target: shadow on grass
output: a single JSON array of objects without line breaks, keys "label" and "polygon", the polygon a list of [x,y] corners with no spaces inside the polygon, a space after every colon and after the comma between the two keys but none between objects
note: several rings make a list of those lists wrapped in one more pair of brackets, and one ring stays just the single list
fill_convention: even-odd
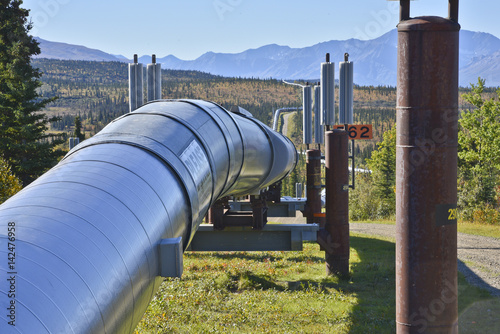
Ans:
[{"label": "shadow on grass", "polygon": [[468,276],[468,281],[473,285],[480,287],[482,287],[487,291],[493,296],[500,296],[500,289],[494,287],[485,282],[485,281],[470,269],[465,263],[460,260],[458,260],[458,271],[465,275],[467,278]]},{"label": "shadow on grass", "polygon": [[[351,247],[356,251],[360,261],[351,265],[350,287],[339,287],[358,295],[358,304],[354,307],[352,315],[353,323],[350,333],[395,333],[395,306],[396,302],[395,289],[395,243],[376,239],[351,236]],[[497,333],[500,326],[500,297],[491,297],[500,295],[500,290],[490,286],[468,268],[463,262],[458,260],[458,295],[459,329],[461,333]],[[475,285],[468,284],[464,276],[465,272],[469,278],[469,282]],[[486,290],[473,285],[488,286]]]},{"label": "shadow on grass", "polygon": [[[317,278],[277,281],[272,276],[256,274],[249,271],[241,271],[236,275],[228,273],[220,284],[229,288],[232,292],[250,289],[259,289],[264,290],[273,289],[277,291],[307,291],[311,290],[320,291],[324,294],[331,294],[337,291],[356,297],[357,303],[352,309],[349,319],[353,324],[350,333],[395,333],[395,243],[369,237],[351,236],[350,240],[351,252],[351,276],[346,279],[325,276]],[[197,252],[192,255],[198,259],[211,259],[216,258],[226,260],[238,259],[263,262],[267,261],[271,262],[283,260],[299,263],[309,261],[313,266],[324,265],[324,257],[306,254],[295,255],[270,252],[224,252],[205,253]]]},{"label": "shadow on grass", "polygon": [[227,275],[228,281],[224,282],[224,286],[223,287],[234,293],[235,292],[240,292],[244,290],[270,290],[283,291],[287,288],[275,283],[271,277],[264,275],[260,275],[254,274],[249,271],[244,272],[236,275]]},{"label": "shadow on grass", "polygon": [[468,268],[466,264],[459,260],[458,265],[459,274],[458,277],[458,297],[459,329],[461,333],[497,333],[500,326],[500,298],[497,297],[500,295],[500,290],[488,284],[481,278]]},{"label": "shadow on grass", "polygon": [[351,277],[348,282],[342,283],[344,291],[348,291],[356,295],[358,299],[357,305],[353,308],[352,315],[353,325],[349,333],[395,333],[395,244],[392,242],[366,237],[350,236],[350,247],[356,251],[359,261],[355,262],[351,252]]}]

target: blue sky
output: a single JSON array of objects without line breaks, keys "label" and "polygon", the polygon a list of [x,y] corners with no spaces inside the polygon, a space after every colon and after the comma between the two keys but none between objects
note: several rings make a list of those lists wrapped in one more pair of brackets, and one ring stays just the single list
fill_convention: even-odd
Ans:
[{"label": "blue sky", "polygon": [[[399,19],[399,1],[371,0],[180,0],[24,0],[23,7],[31,10],[30,14],[34,24],[33,35],[52,41],[83,45],[114,54],[121,54],[129,58],[135,53],[146,55],[154,53],[161,57],[172,54],[182,59],[195,59],[207,51],[235,53],[273,43],[295,47],[303,47],[330,40],[343,40],[351,38],[366,39],[376,38],[395,27]],[[500,25],[497,17],[500,10],[500,1],[486,0],[460,0],[460,22],[463,29],[490,33],[500,38]],[[448,0],[418,0],[411,3],[411,16],[431,15],[447,16]]]}]

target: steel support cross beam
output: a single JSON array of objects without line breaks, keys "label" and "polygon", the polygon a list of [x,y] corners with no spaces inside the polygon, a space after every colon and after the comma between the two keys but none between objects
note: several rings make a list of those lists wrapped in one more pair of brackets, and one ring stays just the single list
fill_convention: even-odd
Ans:
[{"label": "steel support cross beam", "polygon": [[232,227],[226,227],[223,231],[214,230],[211,224],[201,224],[190,245],[187,250],[194,251],[302,251],[303,241],[316,241],[317,232],[320,227],[316,224],[266,224],[262,230],[255,230],[248,226]]}]

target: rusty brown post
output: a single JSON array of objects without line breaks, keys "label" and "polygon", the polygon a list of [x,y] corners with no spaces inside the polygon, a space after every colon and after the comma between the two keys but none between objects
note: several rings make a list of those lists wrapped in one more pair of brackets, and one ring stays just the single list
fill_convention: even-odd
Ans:
[{"label": "rusty brown post", "polygon": [[224,225],[223,221],[224,211],[225,205],[224,207],[224,202],[219,200],[214,203],[210,208],[207,215],[208,221],[209,224],[213,224],[214,229],[216,229],[220,230],[224,229]]},{"label": "rusty brown post", "polygon": [[314,149],[306,151],[306,178],[307,186],[306,190],[307,194],[307,198],[305,212],[307,219],[307,224],[314,223],[318,223],[317,219],[315,214],[321,213],[321,151],[319,150]]},{"label": "rusty brown post", "polygon": [[455,22],[458,22],[458,15],[459,11],[458,0],[448,0],[449,2],[449,19]]},{"label": "rusty brown post", "polygon": [[457,237],[456,214],[457,192],[457,131],[458,109],[458,54],[459,46],[458,1],[450,0],[450,19],[430,16],[402,19],[398,26],[397,125],[396,168],[396,218],[397,222],[396,243],[396,311],[397,333],[458,333],[457,258]]},{"label": "rusty brown post", "polygon": [[349,183],[348,160],[348,133],[344,130],[334,130],[326,132],[325,139],[326,198],[326,222],[325,229],[328,235],[328,247],[325,248],[326,271],[328,275],[333,275],[348,276],[349,272],[349,229],[348,210],[349,200],[348,195]]}]

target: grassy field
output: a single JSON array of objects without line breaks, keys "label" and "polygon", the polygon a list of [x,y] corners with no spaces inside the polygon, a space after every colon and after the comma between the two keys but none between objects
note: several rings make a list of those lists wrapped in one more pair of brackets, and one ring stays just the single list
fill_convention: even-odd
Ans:
[{"label": "grassy field", "polygon": [[[136,333],[395,333],[395,246],[393,241],[355,234],[351,238],[350,278],[343,280],[325,275],[324,254],[316,243],[305,243],[303,252],[250,252],[204,253],[186,252],[184,258],[184,274],[182,279],[166,279],[137,329]],[[477,305],[499,314],[500,306],[497,299],[491,299],[487,292],[468,285],[463,277],[459,274],[459,314],[465,313],[461,331],[467,327],[476,328],[482,314]]]},{"label": "grassy field", "polygon": [[500,225],[488,225],[478,224],[467,222],[458,222],[458,232],[482,236],[498,238],[500,239]]}]

